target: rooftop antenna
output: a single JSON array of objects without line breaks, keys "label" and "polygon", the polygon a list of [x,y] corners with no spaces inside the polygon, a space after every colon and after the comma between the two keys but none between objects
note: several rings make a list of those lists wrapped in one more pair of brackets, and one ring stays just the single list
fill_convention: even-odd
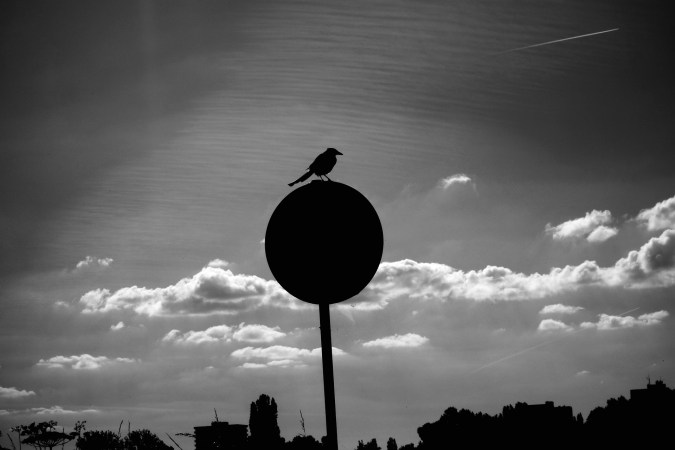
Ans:
[{"label": "rooftop antenna", "polygon": [[216,422],[219,422],[219,418],[218,417],[216,408],[214,408],[214,411]]}]

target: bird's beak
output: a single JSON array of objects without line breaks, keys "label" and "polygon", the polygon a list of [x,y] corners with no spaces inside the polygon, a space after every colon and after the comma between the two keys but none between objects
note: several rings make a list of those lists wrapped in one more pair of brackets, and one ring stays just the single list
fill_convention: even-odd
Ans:
[{"label": "bird's beak", "polygon": [[342,152],[336,150],[336,154],[339,155],[343,155],[343,153],[340,153]]}]

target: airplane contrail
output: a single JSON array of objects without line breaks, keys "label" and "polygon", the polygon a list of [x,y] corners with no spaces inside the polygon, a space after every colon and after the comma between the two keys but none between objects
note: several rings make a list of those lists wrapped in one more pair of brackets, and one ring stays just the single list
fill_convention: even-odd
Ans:
[{"label": "airplane contrail", "polygon": [[496,53],[493,55],[498,55],[517,51],[532,48],[538,47],[560,42],[576,39],[597,35],[611,32],[619,30],[619,28],[612,29],[606,30],[586,34],[569,37],[540,43],[511,49]]},{"label": "airplane contrail", "polygon": [[[472,375],[484,369],[492,366],[515,357],[519,356],[530,351],[549,344],[559,341],[561,339],[554,339],[556,340],[547,341],[524,349],[512,354],[506,356],[495,361],[493,361],[482,366],[471,372]],[[639,307],[634,308],[619,314],[618,316],[620,317],[637,310],[641,308]],[[574,333],[581,331],[581,329],[578,329],[571,332]]]}]

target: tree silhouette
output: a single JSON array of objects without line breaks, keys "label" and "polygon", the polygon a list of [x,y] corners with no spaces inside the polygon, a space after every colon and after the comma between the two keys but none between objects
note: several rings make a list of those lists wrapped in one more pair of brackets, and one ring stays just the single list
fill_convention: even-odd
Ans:
[{"label": "tree silhouette", "polygon": [[68,433],[56,430],[57,422],[52,420],[38,423],[34,422],[28,425],[22,425],[18,426],[18,430],[20,437],[19,442],[40,450],[52,449],[58,446],[62,446],[76,438],[84,427],[84,422],[77,422],[75,426],[75,431]]},{"label": "tree silhouette", "polygon": [[372,440],[367,443],[363,444],[365,443],[359,439],[358,444],[356,450],[381,450],[381,447],[379,447],[375,438],[372,439]]},{"label": "tree silhouette", "polygon": [[393,437],[390,437],[387,442],[386,447],[387,450],[398,450],[398,447],[396,441]]},{"label": "tree silhouette", "polygon": [[76,443],[76,448],[79,450],[124,450],[124,442],[117,433],[107,430],[97,430],[95,431],[86,431],[79,437]]},{"label": "tree silhouette", "polygon": [[287,450],[322,450],[323,446],[317,439],[310,435],[297,435],[290,441],[286,442],[284,449]]},{"label": "tree silhouette", "polygon": [[166,444],[148,429],[132,430],[124,439],[125,448],[132,450],[172,450],[174,449]]},{"label": "tree silhouette", "polygon": [[278,424],[278,410],[276,400],[263,393],[256,401],[251,403],[250,408],[249,428],[250,434],[250,447],[257,449],[275,449],[280,448],[284,444],[284,440],[280,435],[280,430]]}]

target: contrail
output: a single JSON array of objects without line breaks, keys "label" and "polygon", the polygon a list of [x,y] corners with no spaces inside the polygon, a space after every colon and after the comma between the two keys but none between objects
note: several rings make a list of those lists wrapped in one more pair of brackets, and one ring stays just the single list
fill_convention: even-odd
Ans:
[{"label": "contrail", "polygon": [[496,53],[493,55],[498,55],[517,51],[532,48],[538,47],[560,42],[576,39],[597,35],[611,32],[619,30],[619,28],[612,29],[591,33],[560,39],[545,42],[511,49]]},{"label": "contrail", "polygon": [[[484,369],[492,366],[515,357],[519,356],[530,351],[549,344],[556,342],[561,338],[553,340],[544,342],[524,349],[512,354],[506,356],[502,358],[484,365],[471,372],[472,375]],[[634,308],[619,314],[618,316],[620,317],[637,310],[641,308],[639,307]],[[578,329],[571,332],[576,333],[582,330]]]}]

